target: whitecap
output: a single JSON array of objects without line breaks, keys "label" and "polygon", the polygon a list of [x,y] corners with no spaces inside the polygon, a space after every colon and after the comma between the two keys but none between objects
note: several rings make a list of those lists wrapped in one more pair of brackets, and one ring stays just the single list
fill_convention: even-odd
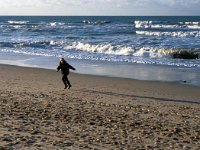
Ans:
[{"label": "whitecap", "polygon": [[29,21],[13,21],[11,20],[7,22],[10,24],[18,24],[16,25],[21,24],[21,25],[29,23]]}]

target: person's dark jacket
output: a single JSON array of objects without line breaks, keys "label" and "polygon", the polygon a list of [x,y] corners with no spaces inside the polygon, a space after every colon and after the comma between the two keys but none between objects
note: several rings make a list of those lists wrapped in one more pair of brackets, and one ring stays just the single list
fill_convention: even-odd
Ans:
[{"label": "person's dark jacket", "polygon": [[58,68],[57,66],[57,71],[61,70],[61,73],[67,75],[69,74],[69,69],[75,70],[75,68],[73,67],[65,61],[64,62],[62,65],[60,62]]}]

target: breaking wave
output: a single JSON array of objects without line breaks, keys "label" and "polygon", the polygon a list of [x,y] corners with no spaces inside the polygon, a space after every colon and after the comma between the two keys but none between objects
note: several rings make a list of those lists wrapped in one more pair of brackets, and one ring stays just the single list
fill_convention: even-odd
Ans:
[{"label": "breaking wave", "polygon": [[[200,67],[200,61],[192,60],[174,59],[172,57],[173,54],[177,52],[186,51],[198,54],[200,55],[200,48],[190,48],[186,49],[176,48],[167,48],[147,47],[143,47],[125,46],[121,45],[101,44],[93,44],[78,42],[69,43],[52,41],[42,41],[40,42],[33,42],[29,43],[24,42],[20,43],[11,43],[11,47],[7,42],[2,48],[2,43],[0,43],[1,48],[0,51],[3,52],[14,53],[28,55],[41,56],[45,56],[66,57],[76,59],[82,59],[97,60],[117,62],[127,62],[136,63],[149,64],[172,65],[179,66],[196,67]],[[9,46],[10,47],[6,47],[6,45]],[[17,44],[17,48],[16,45]]]},{"label": "breaking wave", "polygon": [[153,58],[170,57],[175,52],[186,51],[190,52],[199,53],[200,55],[200,48],[190,48],[186,49],[182,48],[162,48],[144,47],[135,47],[119,45],[103,44],[92,44],[77,42],[75,42],[68,46],[65,46],[64,49],[69,50],[73,49],[77,50],[82,51],[93,53],[109,54],[114,55],[132,56]]},{"label": "breaking wave", "polygon": [[127,47],[120,45],[112,46],[114,45],[108,44],[97,44],[97,45],[85,43],[78,42],[74,42],[74,43],[71,44],[73,45],[67,46],[66,45],[65,49],[74,49],[84,51],[96,53],[110,54],[119,55],[131,55],[134,51],[131,47]]}]

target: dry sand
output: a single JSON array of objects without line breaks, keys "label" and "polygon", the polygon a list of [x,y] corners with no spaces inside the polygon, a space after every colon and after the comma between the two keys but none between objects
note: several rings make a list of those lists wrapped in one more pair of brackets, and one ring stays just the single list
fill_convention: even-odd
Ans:
[{"label": "dry sand", "polygon": [[69,77],[73,88],[65,90],[61,79],[61,75],[55,71],[51,70],[28,68],[4,65],[0,65],[0,150],[7,150],[18,149],[22,150],[39,149],[46,149],[50,150],[63,149],[94,149],[98,150],[117,149],[125,149],[129,150],[136,149],[200,149],[200,88],[173,83],[169,83],[142,81],[127,79],[81,75],[71,73]]}]

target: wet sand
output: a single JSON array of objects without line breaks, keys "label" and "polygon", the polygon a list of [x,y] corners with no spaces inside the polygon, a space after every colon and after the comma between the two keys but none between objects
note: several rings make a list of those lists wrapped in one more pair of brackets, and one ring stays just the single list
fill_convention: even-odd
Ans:
[{"label": "wet sand", "polygon": [[69,77],[72,84],[72,89],[64,89],[60,74],[52,70],[28,68],[5,65],[0,65],[0,149],[18,149],[22,150],[33,149],[93,149],[99,150],[118,149],[200,149],[200,88],[192,86],[170,83],[134,80],[128,79],[82,75],[71,73]]}]

